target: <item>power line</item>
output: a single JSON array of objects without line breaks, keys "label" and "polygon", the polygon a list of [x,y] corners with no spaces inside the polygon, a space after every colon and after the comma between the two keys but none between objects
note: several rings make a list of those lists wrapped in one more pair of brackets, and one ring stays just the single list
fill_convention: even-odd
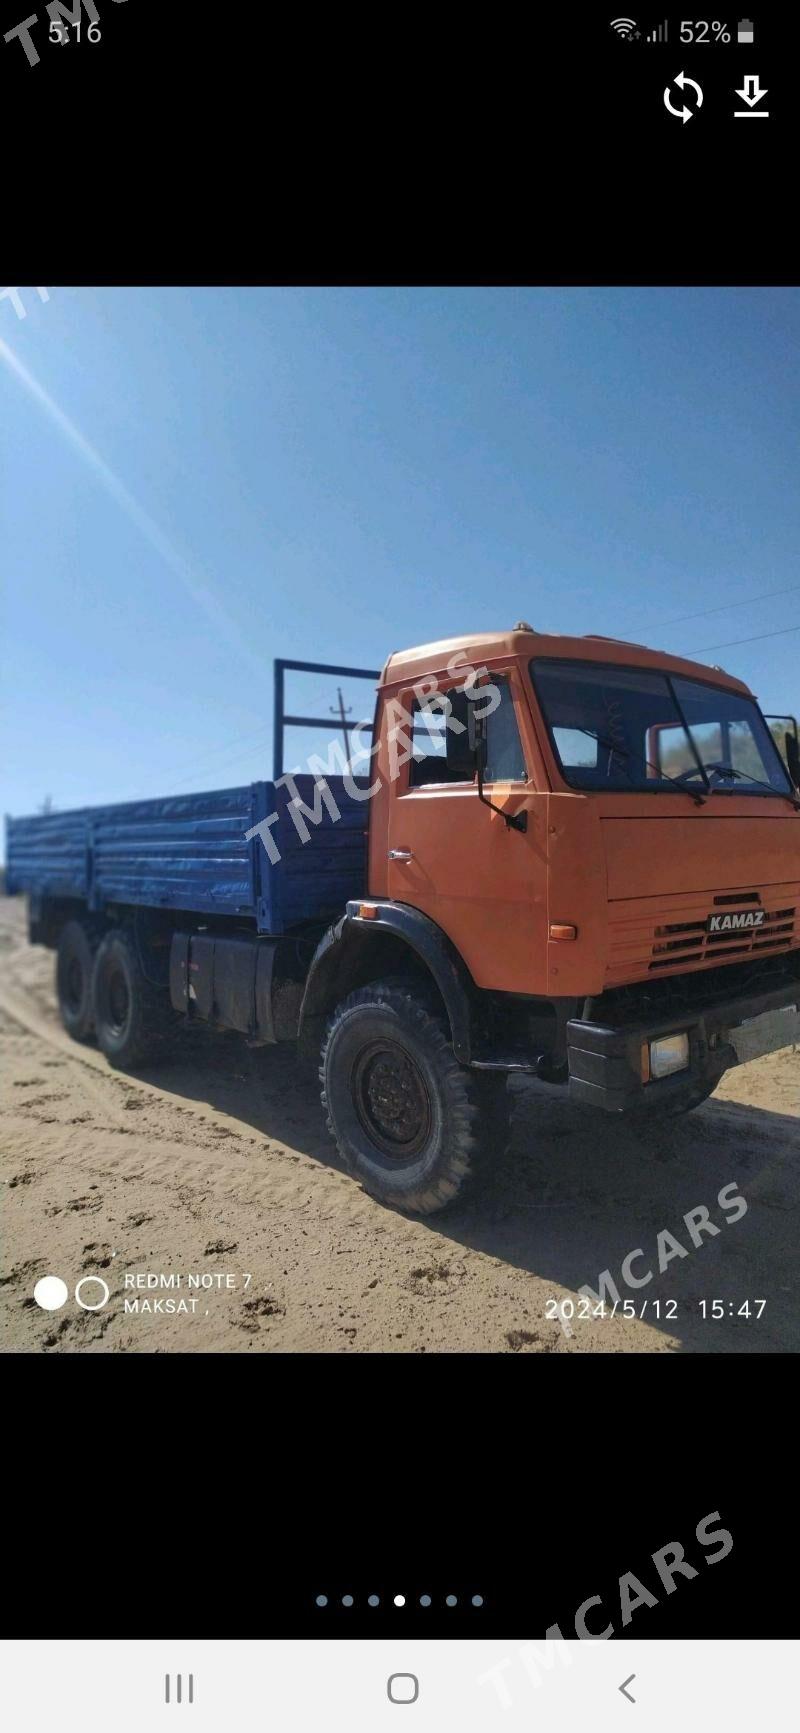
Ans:
[{"label": "power line", "polygon": [[687,616],[674,617],[669,620],[659,622],[660,625],[666,626],[691,620],[709,615],[728,611],[732,608],[751,604],[800,590],[800,585],[795,585],[739,601],[732,602]]},{"label": "power line", "polygon": [[[234,748],[244,748],[249,745],[254,751],[261,745],[266,746],[269,730],[264,727],[252,732],[220,743],[215,747],[210,748],[203,756],[202,761],[204,763],[223,754],[227,757]],[[168,776],[181,776],[190,772],[196,766],[197,758],[190,763],[186,762],[163,773]]]},{"label": "power line", "polygon": [[[205,765],[223,755],[224,765],[231,761],[231,754],[238,748],[247,748],[254,752],[266,746],[271,733],[271,725],[263,725],[257,729],[249,731],[245,734],[219,742],[202,754],[200,762]],[[169,778],[187,776],[191,782],[198,779],[197,774],[191,775],[196,770],[197,758],[190,762],[185,761],[176,767],[175,766],[162,773]],[[321,703],[329,695],[329,687],[324,691],[320,688],[307,700],[310,705]],[[206,774],[205,769],[198,773],[201,778]],[[212,768],[208,774],[214,773]]]},{"label": "power line", "polygon": [[783,629],[779,631],[767,633],[732,641],[728,641],[710,646],[705,646],[684,654],[691,656],[707,651],[760,641],[777,636],[784,636],[796,631],[800,631],[800,625]]},{"label": "power line", "polygon": [[[219,743],[201,755],[199,761],[203,768],[198,771],[196,767],[198,759],[163,773],[166,778],[180,778],[188,787],[213,777],[230,765],[239,762],[247,751],[248,756],[266,747],[270,730],[262,727],[256,731]],[[329,688],[324,692],[320,689],[308,700],[309,704],[321,703],[329,693]],[[352,729],[368,727],[371,719],[367,718],[358,723],[351,722],[348,726]],[[344,702],[339,691],[340,706]],[[212,759],[216,760],[215,764],[210,764]]]},{"label": "power line", "polygon": [[[205,754],[202,761],[207,766],[212,758],[220,760],[214,767],[197,772],[194,764],[162,773],[166,777],[179,776],[191,785],[227,768],[232,762],[238,762],[247,750],[254,752],[266,745],[267,730],[262,728],[220,744]],[[768,633],[701,647],[690,652],[679,653],[688,657],[723,648],[732,647],[785,635],[800,630],[800,625]],[[704,611],[710,613],[727,611],[722,608]],[[323,695],[320,691],[311,702],[322,699]],[[769,593],[773,595],[790,593],[786,590]],[[702,617],[698,615],[685,618]],[[790,588],[799,589],[799,585]],[[768,599],[764,597],[752,600]]]},{"label": "power line", "polygon": [[751,605],[764,600],[800,591],[800,585],[795,585],[769,592],[763,593],[758,596],[730,602],[686,616],[672,617],[667,620],[661,620],[653,623],[659,627],[664,627],[728,611],[734,608],[746,605]]}]

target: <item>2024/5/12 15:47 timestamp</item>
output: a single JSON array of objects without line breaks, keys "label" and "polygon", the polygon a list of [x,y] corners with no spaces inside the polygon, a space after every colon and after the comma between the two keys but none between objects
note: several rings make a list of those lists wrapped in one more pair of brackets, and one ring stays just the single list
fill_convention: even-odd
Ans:
[{"label": "2024/5/12 15:47 timestamp", "polygon": [[[679,1314],[679,1300],[672,1298],[665,1299],[619,1300],[612,1302],[583,1295],[574,1299],[569,1296],[559,1299],[551,1297],[546,1301],[545,1316],[565,1324],[577,1319],[621,1318],[656,1321],[677,1321]],[[766,1299],[745,1299],[740,1302],[714,1298],[694,1301],[704,1319],[718,1321],[728,1318],[760,1319],[766,1307]]]}]

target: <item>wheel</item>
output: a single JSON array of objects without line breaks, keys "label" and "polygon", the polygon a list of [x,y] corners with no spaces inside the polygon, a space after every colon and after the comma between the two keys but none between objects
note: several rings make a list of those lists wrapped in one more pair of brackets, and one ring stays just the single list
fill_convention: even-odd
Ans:
[{"label": "wheel", "polygon": [[124,1069],[137,1067],[163,1055],[167,1039],[174,1030],[177,1020],[165,989],[154,985],[145,977],[133,936],[123,928],[110,933],[103,939],[95,959],[92,988],[95,1025],[98,1043],[111,1064]]},{"label": "wheel", "polygon": [[80,1042],[90,1038],[94,1028],[92,1001],[92,974],[97,938],[84,923],[74,920],[66,923],[59,938],[56,961],[56,990],[62,1022],[69,1035]]},{"label": "wheel", "polygon": [[320,1080],[329,1129],[347,1168],[377,1200],[411,1213],[427,1215],[443,1208],[457,1198],[480,1156],[501,1154],[510,1134],[506,1075],[475,1072],[461,1065],[454,1056],[443,1019],[434,1004],[407,982],[383,981],[354,991],[337,1007],[328,1026],[322,1050]]}]

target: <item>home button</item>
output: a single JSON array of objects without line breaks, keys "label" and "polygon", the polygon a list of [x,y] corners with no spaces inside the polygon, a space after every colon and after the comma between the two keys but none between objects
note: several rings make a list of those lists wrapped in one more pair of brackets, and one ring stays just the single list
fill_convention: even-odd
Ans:
[{"label": "home button", "polygon": [[387,1692],[389,1699],[392,1703],[399,1703],[408,1704],[416,1702],[419,1694],[419,1681],[415,1675],[408,1673],[398,1673],[390,1676],[387,1682]]}]

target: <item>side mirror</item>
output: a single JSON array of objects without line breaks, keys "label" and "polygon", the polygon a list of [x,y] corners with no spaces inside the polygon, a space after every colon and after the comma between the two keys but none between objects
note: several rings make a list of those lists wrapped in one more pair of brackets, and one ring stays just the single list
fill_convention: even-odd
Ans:
[{"label": "side mirror", "polygon": [[527,812],[513,813],[496,806],[483,793],[483,779],[487,761],[487,735],[485,714],[477,715],[474,701],[469,701],[467,711],[467,738],[469,750],[474,758],[477,774],[477,794],[480,801],[503,818],[507,828],[518,830],[523,832],[527,830]]},{"label": "side mirror", "polygon": [[467,715],[468,741],[470,752],[475,758],[479,774],[485,769],[487,747],[485,715],[476,713],[476,705],[472,700],[468,705]]},{"label": "side mirror", "polygon": [[785,739],[786,758],[790,776],[796,788],[800,791],[800,749],[796,735],[787,731]]}]

